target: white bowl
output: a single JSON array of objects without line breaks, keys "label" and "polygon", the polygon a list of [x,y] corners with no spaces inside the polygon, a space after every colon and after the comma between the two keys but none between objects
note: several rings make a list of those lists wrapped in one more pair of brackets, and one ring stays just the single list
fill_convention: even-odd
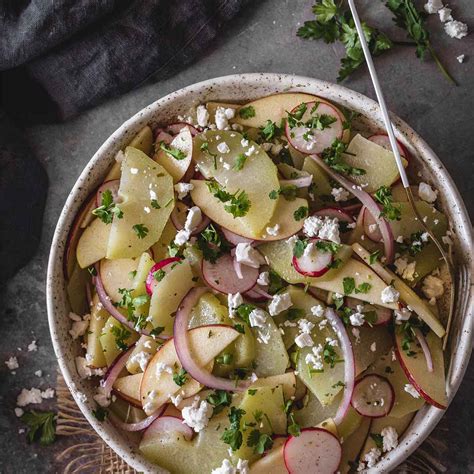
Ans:
[{"label": "white bowl", "polygon": [[[211,100],[232,101],[243,101],[281,92],[296,91],[319,95],[362,114],[359,125],[374,132],[384,128],[378,105],[373,100],[341,86],[310,78],[280,74],[266,74],[262,73],[225,76],[195,84],[167,95],[142,110],[122,125],[109,137],[92,158],[78,179],[68,198],[58,221],[52,244],[47,277],[47,300],[49,323],[54,348],[62,373],[78,405],[92,426],[108,445],[130,465],[140,472],[166,472],[145,459],[137,449],[137,439],[118,431],[108,422],[98,422],[92,413],[95,404],[92,398],[95,390],[94,382],[80,379],[76,371],[74,359],[81,351],[78,343],[73,343],[68,333],[70,328],[69,311],[63,273],[63,258],[67,236],[75,216],[82,202],[102,181],[117,152],[147,123],[165,123],[180,114],[184,114],[192,104]],[[468,272],[464,292],[457,297],[458,310],[451,334],[450,359],[447,381],[448,398],[452,400],[460,384],[471,354],[472,344],[472,321],[473,299],[470,293],[471,243],[471,227],[467,212],[458,191],[443,165],[426,143],[410,127],[394,115],[393,121],[397,129],[397,136],[409,150],[414,158],[415,168],[422,173],[423,179],[433,184],[439,191],[441,205],[449,215],[456,235],[455,244],[456,261],[467,266]],[[412,453],[432,431],[443,415],[442,410],[426,405],[417,414],[401,441],[399,447],[389,453],[377,466],[377,472],[392,470]],[[88,400],[83,402],[78,393],[86,394]]]}]

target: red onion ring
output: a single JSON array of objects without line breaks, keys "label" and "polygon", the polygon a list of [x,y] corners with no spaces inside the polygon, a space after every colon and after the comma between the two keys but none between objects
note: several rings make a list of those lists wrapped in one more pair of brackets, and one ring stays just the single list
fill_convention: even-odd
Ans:
[{"label": "red onion ring", "polygon": [[283,179],[279,180],[280,187],[287,186],[294,186],[298,188],[302,188],[311,186],[312,181],[312,177],[313,176],[309,175],[293,179]]},{"label": "red onion ring", "polygon": [[214,376],[196,363],[191,354],[187,335],[189,320],[192,309],[197,303],[199,299],[205,292],[209,291],[207,287],[197,287],[191,289],[182,300],[178,308],[175,318],[173,331],[174,335],[174,342],[177,355],[183,367],[190,375],[193,378],[206,387],[230,391],[245,391],[251,383],[250,381],[235,381]]},{"label": "red onion ring", "polygon": [[342,399],[335,416],[334,419],[335,424],[338,425],[342,422],[350,405],[355,384],[355,364],[352,346],[345,327],[338,315],[334,311],[332,308],[328,307],[325,312],[325,317],[327,318],[335,332],[341,344],[341,348],[344,356],[344,391]]},{"label": "red onion ring", "polygon": [[250,290],[256,293],[258,295],[264,298],[269,299],[273,298],[274,297],[267,292],[259,285],[256,285]]},{"label": "red onion ring", "polygon": [[415,328],[414,331],[420,345],[424,354],[426,360],[428,373],[429,372],[433,372],[433,362],[431,352],[426,340],[424,336],[419,328]]},{"label": "red onion ring", "polygon": [[371,195],[361,189],[349,180],[338,173],[334,172],[324,161],[319,155],[310,155],[311,158],[332,178],[337,181],[357,198],[358,198],[371,214],[377,223],[383,238],[386,263],[388,264],[393,263],[394,257],[394,242],[392,230],[390,225],[386,219],[380,216],[380,210],[377,203]]},{"label": "red onion ring", "polygon": [[126,351],[118,355],[114,360],[108,369],[104,377],[104,384],[100,386],[104,389],[105,395],[109,396],[112,391],[113,385],[121,372],[125,366],[128,359],[132,351],[136,344],[132,344]]},{"label": "red onion ring", "polygon": [[151,425],[156,419],[160,417],[166,408],[166,404],[161,407],[153,414],[144,419],[139,422],[131,423],[126,423],[119,419],[113,412],[109,412],[108,416],[113,425],[117,428],[128,432],[132,432],[141,431],[145,429]]}]

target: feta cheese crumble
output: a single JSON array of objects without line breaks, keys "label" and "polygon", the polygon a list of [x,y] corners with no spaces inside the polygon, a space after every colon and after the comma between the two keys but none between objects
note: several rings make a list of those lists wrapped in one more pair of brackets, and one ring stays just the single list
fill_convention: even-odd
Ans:
[{"label": "feta cheese crumble", "polygon": [[411,312],[408,308],[404,307],[403,308],[395,310],[394,312],[396,319],[396,323],[399,324],[410,319],[412,313]]},{"label": "feta cheese crumble", "polygon": [[429,275],[423,279],[422,290],[424,294],[427,298],[431,300],[435,300],[440,297],[444,294],[444,285],[441,279],[431,275]]},{"label": "feta cheese crumble", "polygon": [[329,240],[336,243],[340,243],[339,227],[337,218],[332,219],[328,217],[323,218],[316,216],[310,216],[305,219],[303,226],[303,232],[309,237],[318,237],[325,240]]},{"label": "feta cheese crumble", "polygon": [[12,371],[18,369],[19,367],[18,361],[16,357],[15,356],[11,356],[8,360],[5,361],[5,363],[9,370]]},{"label": "feta cheese crumble", "polygon": [[453,18],[451,14],[452,11],[453,10],[445,6],[439,10],[438,11],[439,18],[442,23],[453,20]]},{"label": "feta cheese crumble", "polygon": [[336,202],[345,201],[349,200],[350,195],[351,194],[342,187],[338,188],[334,188],[331,190],[331,194],[334,198]]},{"label": "feta cheese crumble", "polygon": [[392,285],[388,286],[382,290],[381,295],[381,301],[386,304],[398,302],[400,294]]},{"label": "feta cheese crumble", "polygon": [[428,0],[426,4],[424,6],[425,11],[429,14],[434,14],[438,12],[442,7],[443,9],[443,4],[441,0]]},{"label": "feta cheese crumble", "polygon": [[[407,258],[400,257],[395,260],[394,264],[396,268],[396,273],[406,280],[413,281],[415,277],[416,261],[409,263],[408,262]],[[423,241],[423,234],[422,239]]]},{"label": "feta cheese crumble", "polygon": [[231,108],[217,107],[215,114],[215,123],[218,130],[223,130],[229,127],[228,121],[234,117],[235,113],[234,109]]},{"label": "feta cheese crumble", "polygon": [[258,278],[257,280],[257,284],[262,286],[266,286],[270,284],[270,279],[269,272],[267,271],[260,273]]},{"label": "feta cheese crumble", "polygon": [[312,347],[312,352],[306,355],[305,359],[305,363],[309,365],[310,365],[313,370],[319,371],[323,370],[322,355],[323,350],[323,346],[321,344],[317,344],[319,345]]},{"label": "feta cheese crumble", "polygon": [[423,200],[429,203],[432,203],[436,201],[437,197],[437,191],[433,190],[433,189],[429,184],[422,182],[419,183],[418,193],[419,197]]},{"label": "feta cheese crumble", "polygon": [[358,311],[354,312],[356,313],[351,314],[349,318],[350,320],[350,324],[353,326],[361,326],[365,323],[365,319],[364,314]]},{"label": "feta cheese crumble", "polygon": [[249,266],[253,268],[258,268],[262,265],[266,263],[264,258],[257,249],[253,248],[249,243],[238,243],[235,250],[235,255],[236,261],[245,265]]},{"label": "feta cheese crumble", "polygon": [[296,337],[295,338],[295,343],[298,347],[302,348],[307,347],[311,347],[315,344],[310,334],[306,333],[301,333]]},{"label": "feta cheese crumble", "polygon": [[388,452],[394,449],[398,446],[398,434],[396,430],[391,426],[389,426],[382,429],[381,434],[383,438],[383,450],[384,452]]},{"label": "feta cheese crumble", "polygon": [[251,327],[264,328],[266,327],[266,320],[268,315],[265,311],[260,308],[256,308],[250,312],[249,316],[249,320]]},{"label": "feta cheese crumble", "polygon": [[[73,320],[73,323],[70,330],[69,329],[69,333],[74,340],[84,335],[89,327],[90,314],[85,315],[82,319],[73,313],[68,316]],[[33,350],[37,350],[36,341],[33,341],[28,347],[29,351]],[[79,320],[75,319],[74,320],[74,316],[79,318]],[[32,347],[32,349],[29,348]],[[33,345],[34,342],[34,347]]]},{"label": "feta cheese crumble", "polygon": [[205,105],[200,105],[196,108],[197,124],[201,127],[205,127],[208,125],[209,117],[209,113]]},{"label": "feta cheese crumble", "polygon": [[190,427],[196,432],[200,432],[206,427],[213,412],[213,408],[208,402],[204,400],[199,403],[199,397],[196,398],[192,405],[182,409],[183,422]]},{"label": "feta cheese crumble", "polygon": [[446,34],[452,38],[458,39],[462,39],[463,37],[467,36],[468,32],[468,26],[464,23],[456,20],[452,20],[445,23],[444,27]]},{"label": "feta cheese crumble", "polygon": [[167,373],[171,375],[173,374],[173,368],[170,366],[162,362],[158,362],[156,365],[156,375],[158,379],[161,377],[162,373]]},{"label": "feta cheese crumble", "polygon": [[222,142],[218,144],[217,147],[218,152],[222,154],[226,154],[230,152],[230,149],[226,142]]},{"label": "feta cheese crumble", "polygon": [[322,317],[324,314],[325,310],[323,306],[321,305],[316,305],[312,307],[311,308],[311,312],[314,316],[318,317]]},{"label": "feta cheese crumble", "polygon": [[144,351],[140,351],[132,356],[130,359],[130,363],[135,364],[136,362],[142,371],[143,372],[144,372],[151,358],[152,357],[150,353]]},{"label": "feta cheese crumble", "polygon": [[243,299],[240,293],[232,294],[229,293],[228,296],[227,301],[228,299],[228,304],[229,316],[231,319],[234,318],[234,313],[237,308],[242,304],[243,304]]},{"label": "feta cheese crumble", "polygon": [[285,292],[278,294],[274,295],[268,307],[268,310],[271,316],[275,316],[288,309],[293,305],[289,292]]},{"label": "feta cheese crumble", "polygon": [[177,193],[177,198],[180,200],[184,199],[188,194],[188,193],[194,189],[194,185],[190,183],[178,183],[174,185],[174,189]]},{"label": "feta cheese crumble", "polygon": [[[221,466],[212,470],[211,474],[249,474],[248,461],[246,460],[238,459],[236,466],[235,468],[230,460],[224,459]],[[232,452],[229,454],[232,455]]]},{"label": "feta cheese crumble", "polygon": [[459,63],[463,63],[465,56],[465,54],[462,54],[456,57],[456,58]]},{"label": "feta cheese crumble", "polygon": [[45,391],[41,391],[40,389],[36,388],[27,389],[23,388],[20,394],[18,395],[16,403],[17,407],[22,407],[26,406],[30,404],[37,404],[41,403],[43,399],[49,399],[54,397],[54,390],[51,388],[46,389]]},{"label": "feta cheese crumble", "polygon": [[276,226],[271,227],[267,227],[266,230],[267,234],[270,236],[277,236],[279,232],[280,228],[280,225],[278,224],[274,225]]}]

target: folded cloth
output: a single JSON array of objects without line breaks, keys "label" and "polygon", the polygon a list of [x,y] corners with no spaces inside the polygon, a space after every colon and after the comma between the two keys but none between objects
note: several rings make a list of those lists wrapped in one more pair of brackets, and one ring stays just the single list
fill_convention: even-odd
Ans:
[{"label": "folded cloth", "polygon": [[[91,1],[81,0],[77,4],[85,3],[94,18],[102,16],[103,20],[92,22],[78,14],[71,19],[63,13],[57,15],[59,33],[55,33],[52,40],[46,39],[53,46],[62,34],[66,40],[45,53],[35,41],[45,39],[45,30],[56,32],[51,16],[44,23],[44,28],[36,26],[36,36],[29,36],[29,42],[11,51],[12,59],[0,58],[0,66],[18,64],[23,58],[30,59],[32,55],[22,52],[32,46],[33,53],[44,53],[23,65],[5,72],[3,79],[4,102],[11,112],[21,116],[37,119],[68,119],[105,99],[123,94],[150,78],[160,79],[170,75],[191,62],[210,45],[215,38],[220,27],[235,16],[247,0],[137,0],[126,2],[104,2],[103,9],[91,7]],[[54,9],[55,2],[37,2],[39,10]],[[62,7],[75,12],[79,7],[73,8],[70,1],[62,0]],[[5,57],[10,54],[4,43],[0,51]],[[70,23],[69,30],[77,33],[71,35],[64,27],[65,22]],[[11,33],[7,36],[10,43],[16,36]],[[79,27],[88,26],[78,32]]]}]

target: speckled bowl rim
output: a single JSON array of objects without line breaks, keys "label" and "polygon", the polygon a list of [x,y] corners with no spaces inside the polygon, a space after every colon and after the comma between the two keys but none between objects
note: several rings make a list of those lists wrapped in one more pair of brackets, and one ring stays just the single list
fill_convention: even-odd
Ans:
[{"label": "speckled bowl rim", "polygon": [[[233,99],[241,101],[273,93],[295,91],[319,95],[368,115],[374,125],[383,130],[383,123],[377,103],[363,95],[341,86],[316,79],[285,74],[254,73],[233,75],[216,78],[194,84],[162,97],[136,114],[119,127],[103,144],[85,167],[69,195],[59,218],[53,238],[48,266],[47,285],[47,304],[49,325],[54,349],[61,370],[66,382],[83,414],[102,439],[133,468],[141,472],[166,472],[161,468],[147,461],[138,451],[131,440],[127,439],[108,422],[100,422],[93,416],[92,387],[90,382],[81,380],[74,367],[74,355],[71,351],[71,340],[65,329],[68,310],[65,294],[65,280],[63,274],[63,258],[66,241],[74,217],[83,201],[99,182],[112,162],[115,154],[144,125],[155,120],[157,115],[177,103],[191,104],[212,99],[217,100]],[[461,197],[452,179],[437,156],[417,133],[398,117],[392,115],[398,138],[408,147],[411,153],[422,158],[414,160],[422,165],[423,178],[435,184],[439,191],[444,208],[449,210],[456,236],[455,246],[457,260],[466,264],[471,270],[472,241],[470,221]],[[467,367],[472,350],[473,300],[472,290],[458,297],[461,310],[457,317],[452,334],[451,364],[448,373],[447,388],[449,400],[453,399]],[[417,414],[404,436],[398,448],[389,453],[376,467],[376,472],[389,472],[406,459],[425,439],[443,416],[444,411],[425,405]],[[80,391],[89,394],[87,402],[78,395]],[[239,94],[233,97],[228,97],[238,90]],[[467,287],[471,289],[469,273]]]}]

